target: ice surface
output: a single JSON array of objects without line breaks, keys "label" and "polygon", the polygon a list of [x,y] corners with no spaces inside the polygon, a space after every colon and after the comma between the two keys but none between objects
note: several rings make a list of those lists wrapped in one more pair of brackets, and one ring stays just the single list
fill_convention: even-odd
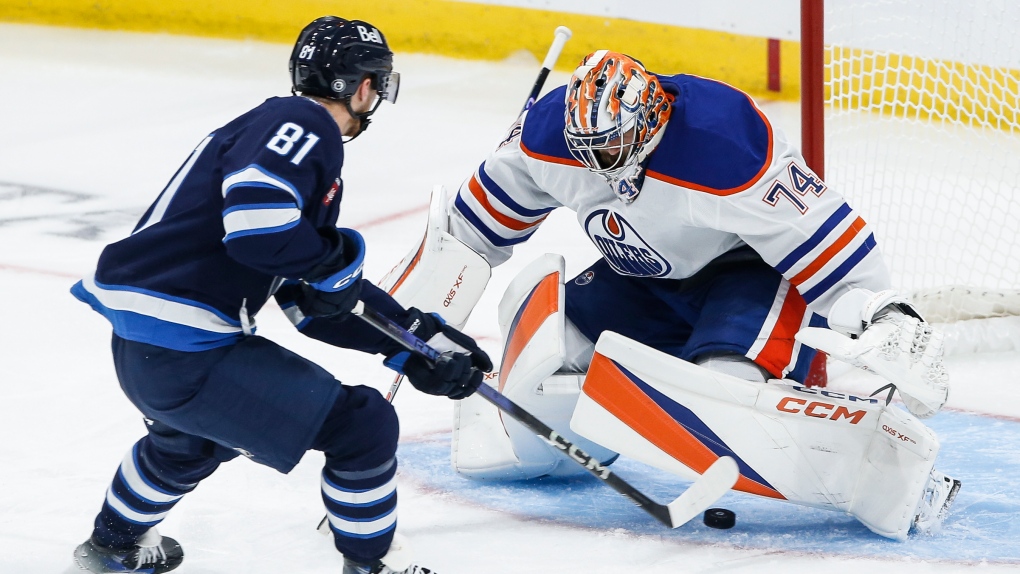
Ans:
[{"label": "ice surface", "polygon": [[[88,534],[110,480],[125,451],[145,432],[140,416],[119,391],[109,354],[109,324],[67,293],[71,284],[91,269],[102,247],[126,233],[203,135],[272,95],[286,95],[288,46],[0,24],[0,341],[0,574],[72,572],[71,552]],[[442,574],[550,572],[647,573],[743,571],[766,574],[808,571],[847,572],[891,568],[899,573],[956,571],[982,565],[982,571],[1016,568],[1018,439],[1020,387],[1014,380],[1020,360],[1014,353],[952,359],[953,390],[948,414],[931,420],[944,442],[942,462],[965,483],[944,535],[893,543],[874,537],[847,517],[730,494],[723,502],[738,512],[738,526],[730,531],[711,531],[694,523],[674,532],[661,529],[613,491],[586,480],[499,486],[472,484],[455,477],[446,465],[452,403],[404,388],[395,404],[401,419],[400,529],[414,540],[420,561]],[[368,132],[347,148],[346,189],[341,224],[361,229],[369,245],[365,276],[378,279],[419,239],[432,184],[455,186],[473,170],[513,121],[535,78],[535,66],[512,62],[497,64],[398,54],[396,62],[404,83],[397,106],[384,105]],[[176,507],[160,529],[182,541],[188,555],[181,573],[340,573],[341,559],[315,528],[323,513],[317,482],[322,455],[312,452],[287,476],[240,459],[224,466]],[[598,256],[568,213],[554,212],[532,240],[497,271],[467,330],[494,354],[499,346],[495,308],[504,288],[516,271],[549,249],[565,254],[568,274],[582,270]],[[332,348],[298,335],[281,314],[268,307],[258,318],[261,333],[320,363],[344,381],[387,389],[392,377],[377,358]],[[663,501],[678,494],[670,478],[621,460],[620,471]],[[763,102],[764,110],[795,139],[799,131],[795,106]],[[833,387],[871,391],[878,386],[868,376],[834,368]],[[548,86],[566,79],[554,73]]]}]

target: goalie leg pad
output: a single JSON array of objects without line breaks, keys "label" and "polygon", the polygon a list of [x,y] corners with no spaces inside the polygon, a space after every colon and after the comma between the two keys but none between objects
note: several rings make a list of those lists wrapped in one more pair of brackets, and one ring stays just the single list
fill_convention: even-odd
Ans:
[{"label": "goalie leg pad", "polygon": [[484,258],[449,233],[449,220],[445,188],[439,184],[433,189],[427,229],[420,245],[411,251],[378,284],[404,307],[416,307],[422,311],[439,313],[447,323],[459,329],[463,327],[482,294],[491,275],[491,268]]},{"label": "goalie leg pad", "polygon": [[[563,258],[557,255],[546,255],[522,271],[509,286],[499,307],[499,317],[505,343],[497,387],[503,394],[598,460],[605,461],[615,457],[615,453],[608,451],[568,430],[570,416],[579,395],[581,375],[560,373],[567,351],[563,305]],[[562,453],[515,420],[504,416],[493,406],[480,397],[473,396],[460,402],[455,411],[452,463],[457,472],[468,477],[482,479],[523,479],[541,476],[585,473],[584,469],[564,457]]]},{"label": "goalie leg pad", "polygon": [[875,533],[898,540],[906,537],[940,446],[934,434],[916,419],[898,408],[887,408],[881,401],[775,381],[762,385],[708,370],[654,350],[610,331],[601,336],[571,422],[571,429],[622,454],[692,480],[720,456],[731,456],[737,461],[741,474],[734,489],[804,505],[850,513]]}]

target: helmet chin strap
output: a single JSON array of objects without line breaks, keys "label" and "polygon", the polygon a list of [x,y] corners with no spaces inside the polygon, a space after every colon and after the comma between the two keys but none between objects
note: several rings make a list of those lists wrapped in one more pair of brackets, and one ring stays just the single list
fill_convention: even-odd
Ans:
[{"label": "helmet chin strap", "polygon": [[344,142],[347,143],[352,141],[364,132],[371,122],[370,117],[375,110],[373,109],[369,111],[360,113],[355,112],[351,106],[349,96],[342,101],[351,118],[356,118],[359,122],[359,131]]},{"label": "helmet chin strap", "polygon": [[351,141],[363,133],[371,122],[370,116],[372,116],[381,104],[383,99],[377,98],[374,106],[368,111],[359,113],[354,111],[351,105],[351,97],[349,96],[342,101],[350,116],[359,120],[359,131],[355,134],[345,141],[345,143]]}]

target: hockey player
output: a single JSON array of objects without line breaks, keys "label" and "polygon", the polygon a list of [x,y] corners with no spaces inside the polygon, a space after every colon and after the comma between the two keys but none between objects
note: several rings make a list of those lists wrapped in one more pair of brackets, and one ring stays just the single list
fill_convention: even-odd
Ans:
[{"label": "hockey player", "polygon": [[[391,405],[372,387],[342,385],[327,370],[255,334],[255,316],[272,296],[302,333],[333,345],[386,355],[386,364],[403,373],[420,391],[459,400],[473,393],[491,362],[472,340],[432,315],[405,308],[361,277],[366,245],[358,231],[336,227],[343,190],[341,175],[345,143],[363,133],[382,100],[396,101],[399,77],[392,67],[393,55],[380,31],[369,23],[330,16],[314,20],[300,34],[289,61],[294,97],[270,98],[204,138],[142,218],[129,237],[105,247],[94,274],[73,286],[72,293],[113,323],[113,358],[122,390],[145,417],[148,433],[131,448],[115,474],[90,538],[74,551],[76,564],[92,572],[167,572],[183,562],[183,549],[174,539],[160,536],[155,528],[174,505],[224,462],[241,455],[287,474],[310,448],[326,453],[320,485],[336,547],[344,556],[343,574],[430,573],[411,563],[405,545],[395,539],[397,417]],[[359,299],[451,353],[433,367],[407,353],[351,313]]]},{"label": "hockey player", "polygon": [[[600,404],[600,424],[585,426],[574,406],[595,383],[592,362],[601,334],[612,331],[634,342],[629,348],[649,348],[715,373],[730,386],[721,396],[734,396],[742,381],[801,383],[814,353],[811,345],[884,375],[897,388],[911,414],[931,417],[948,399],[948,380],[942,365],[941,338],[894,289],[869,226],[840,196],[808,168],[801,156],[747,95],[723,83],[688,75],[655,75],[627,55],[600,49],[585,58],[566,85],[552,90],[520,117],[499,146],[462,185],[448,208],[447,231],[495,266],[509,259],[515,245],[528,240],[552,209],[569,207],[603,258],[565,285],[555,264],[508,289],[499,313],[507,341],[498,384],[504,393],[557,429],[586,427],[589,432],[567,438],[607,462],[622,450],[605,448],[611,439],[587,441],[616,427],[607,416],[614,409]],[[803,468],[777,459],[778,442],[757,449],[763,458],[758,467],[778,466],[774,479],[755,472],[756,493],[851,512],[877,533],[901,539],[912,522],[928,526],[943,513],[960,483],[931,469],[937,445],[912,462],[875,466],[910,486],[894,500],[862,499],[856,474],[846,473],[835,482],[801,488],[789,474],[825,474],[805,462]],[[477,398],[457,404],[453,457],[456,470],[474,479],[523,478],[577,471],[575,466],[513,421],[501,419]],[[795,396],[748,417],[748,425],[760,425],[759,417],[790,417],[782,436],[823,435],[806,427],[826,412],[861,429],[881,415],[881,409],[851,411],[849,406],[811,402],[809,409],[789,407],[809,404]],[[644,382],[631,388],[649,405],[669,394],[649,394]],[[871,444],[875,426],[853,436],[853,447]],[[673,410],[661,428],[687,433]],[[717,435],[705,454],[715,458],[725,444]],[[611,370],[624,383],[633,372],[600,367],[599,378]],[[661,446],[641,424],[641,440]],[[752,427],[742,430],[734,413],[730,430],[747,434]],[[749,477],[752,465],[731,451]],[[758,483],[791,484],[784,492]],[[909,416],[916,433],[931,432]],[[905,507],[902,517],[880,506]],[[622,405],[610,389],[606,402]],[[651,413],[631,416],[642,424]]]}]

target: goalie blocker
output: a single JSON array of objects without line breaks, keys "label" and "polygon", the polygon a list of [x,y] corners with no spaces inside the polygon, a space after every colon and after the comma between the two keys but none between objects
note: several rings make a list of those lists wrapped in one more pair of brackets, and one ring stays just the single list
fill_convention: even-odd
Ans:
[{"label": "goalie blocker", "polygon": [[[498,383],[499,390],[554,428],[571,428],[569,439],[606,465],[619,453],[693,481],[722,455],[736,459],[741,475],[733,489],[747,493],[850,514],[875,533],[902,541],[916,521],[928,529],[939,522],[960,484],[932,470],[940,446],[935,434],[908,412],[871,397],[861,397],[774,380],[762,385],[685,362],[612,332],[602,333],[587,373],[561,373],[567,346],[563,306],[563,262],[560,256],[546,255],[514,279],[500,304],[499,318],[506,343]],[[554,449],[474,395],[456,404],[451,462],[458,473],[474,479],[519,479],[579,472],[577,465],[564,464]]]}]

